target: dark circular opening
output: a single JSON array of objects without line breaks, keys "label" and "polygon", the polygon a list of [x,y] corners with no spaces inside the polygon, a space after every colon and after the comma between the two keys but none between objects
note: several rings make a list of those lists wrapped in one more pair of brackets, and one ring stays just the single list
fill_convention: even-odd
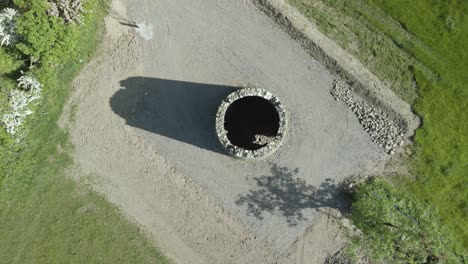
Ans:
[{"label": "dark circular opening", "polygon": [[269,143],[274,140],[278,133],[280,117],[274,105],[264,98],[256,96],[247,96],[234,101],[226,110],[224,127],[227,132],[227,137],[232,144],[244,149],[251,150],[257,150],[265,146]]}]

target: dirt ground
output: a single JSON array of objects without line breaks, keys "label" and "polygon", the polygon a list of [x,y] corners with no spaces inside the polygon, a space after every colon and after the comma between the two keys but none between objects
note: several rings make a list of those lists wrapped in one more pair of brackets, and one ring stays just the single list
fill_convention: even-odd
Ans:
[{"label": "dirt ground", "polygon": [[[367,172],[387,158],[381,149],[373,144],[350,111],[334,101],[329,92],[333,79],[331,74],[250,3],[241,1],[190,0],[160,1],[129,0],[124,2],[114,1],[112,15],[106,18],[106,36],[97,56],[75,81],[73,94],[61,120],[61,125],[69,130],[75,147],[76,175],[119,207],[125,215],[145,230],[162,252],[177,263],[323,263],[327,256],[335,254],[345,243],[340,225],[344,224],[339,214],[347,209],[347,204],[337,191],[337,184],[344,176]],[[213,113],[221,99],[235,87],[245,83],[255,83],[276,93],[291,112],[290,136],[278,153],[267,160],[259,162],[243,162],[227,157],[215,143]],[[123,20],[129,17],[154,29],[154,35],[144,32],[143,37]]]}]

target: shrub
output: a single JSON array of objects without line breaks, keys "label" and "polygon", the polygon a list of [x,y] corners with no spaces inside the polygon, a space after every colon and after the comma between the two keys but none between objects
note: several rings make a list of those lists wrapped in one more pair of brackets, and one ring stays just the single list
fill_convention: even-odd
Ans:
[{"label": "shrub", "polygon": [[8,101],[9,105],[8,112],[3,115],[2,120],[5,129],[8,134],[15,135],[19,127],[23,124],[24,120],[27,116],[32,114],[33,112],[30,108],[30,104],[35,101],[41,98],[41,85],[37,79],[31,76],[23,75],[18,80],[18,86],[22,89],[14,89],[10,91]]},{"label": "shrub", "polygon": [[10,8],[4,8],[0,13],[0,46],[7,46],[16,43],[18,39],[18,37],[16,33],[16,24],[15,20],[17,15],[17,10]]},{"label": "shrub", "polygon": [[[50,9],[53,5],[48,0],[13,0],[14,6],[18,9],[6,8],[0,12],[0,46],[9,46],[0,48],[0,73],[5,80],[7,74],[10,79],[15,79],[20,75],[19,70],[25,68],[24,61],[29,61],[29,68],[36,68],[34,72],[43,72],[38,77],[42,80],[55,73],[58,67],[71,62],[78,57],[78,40],[84,38],[87,30],[86,19],[93,21],[94,16],[90,13],[85,17],[80,25],[65,20],[68,15],[59,10],[63,16],[53,16]],[[11,89],[7,91],[3,87],[0,91],[3,99],[0,103],[0,123],[4,126],[7,133],[14,136],[19,128],[24,123],[25,117],[31,114],[30,104],[41,97],[41,85],[37,79],[27,75],[23,75],[18,80],[17,86],[21,89]],[[78,20],[79,12],[84,10],[81,4],[77,5],[73,2],[77,12],[75,16]],[[86,3],[95,8],[97,3],[90,0]],[[68,10],[66,6],[60,5],[60,1],[59,6]]]},{"label": "shrub", "polygon": [[47,1],[41,0],[15,0],[15,4],[20,8],[21,15],[17,20],[17,33],[21,36],[22,41],[16,45],[17,49],[29,58],[31,66],[39,62],[43,65],[51,65],[60,64],[75,58],[77,54],[77,50],[79,30],[79,25],[71,24],[67,25],[62,18],[48,15],[48,11],[50,7]]},{"label": "shrub", "polygon": [[392,185],[381,179],[376,178],[358,186],[353,194],[352,219],[355,225],[362,231],[364,235],[356,238],[356,243],[366,251],[375,262],[382,263],[458,263],[457,258],[453,252],[454,241],[447,237],[447,232],[443,228],[436,216],[436,210],[415,200],[407,194],[398,192]]},{"label": "shrub", "polygon": [[8,74],[13,72],[19,69],[23,64],[21,60],[19,60],[18,55],[14,53],[10,52],[8,52],[2,47],[0,47],[0,74]]}]

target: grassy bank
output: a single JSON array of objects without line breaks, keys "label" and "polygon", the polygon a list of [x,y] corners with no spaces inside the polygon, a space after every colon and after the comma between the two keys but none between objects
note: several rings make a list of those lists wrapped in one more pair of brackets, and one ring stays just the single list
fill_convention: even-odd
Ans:
[{"label": "grassy bank", "polygon": [[0,135],[0,262],[9,263],[167,263],[166,259],[158,252],[137,227],[125,220],[118,210],[103,199],[65,176],[66,169],[72,162],[69,154],[72,149],[69,143],[67,133],[59,128],[57,123],[71,88],[71,81],[95,52],[103,31],[103,18],[107,9],[106,1],[88,0],[85,7],[87,11],[83,18],[83,25],[66,25],[57,18],[47,18],[43,8],[46,2],[41,0],[24,1],[16,0],[13,7],[20,10],[21,18],[18,22],[18,31],[24,35],[20,43],[10,48],[0,47],[3,55],[11,58],[11,63],[6,66],[4,59],[0,65],[3,71],[0,77],[0,110],[4,111],[8,98],[8,93],[15,85],[15,80],[23,69],[32,72],[43,85],[42,99],[39,104],[33,106],[34,114],[28,117],[19,134],[11,136],[2,129]]},{"label": "grassy bank", "polygon": [[416,198],[432,206],[450,232],[464,248],[468,248],[467,231],[467,187],[466,168],[468,161],[468,140],[467,136],[468,110],[468,87],[467,82],[468,62],[468,20],[465,16],[468,12],[468,1],[438,1],[416,0],[412,1],[394,0],[288,0],[292,5],[296,7],[317,24],[322,31],[335,40],[345,49],[356,56],[372,71],[406,101],[413,104],[415,110],[422,119],[422,127],[416,132],[414,152],[410,164],[416,179],[404,179],[397,182],[397,187],[405,190]]}]

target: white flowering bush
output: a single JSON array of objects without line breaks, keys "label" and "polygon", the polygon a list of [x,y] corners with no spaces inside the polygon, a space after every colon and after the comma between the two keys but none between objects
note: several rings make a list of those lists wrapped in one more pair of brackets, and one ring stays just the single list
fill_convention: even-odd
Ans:
[{"label": "white flowering bush", "polygon": [[34,94],[39,94],[41,90],[41,85],[39,81],[35,78],[31,76],[26,75],[22,75],[17,81],[18,81],[18,86],[24,89],[25,90],[30,91]]},{"label": "white flowering bush", "polygon": [[33,112],[30,108],[31,103],[41,98],[42,86],[36,78],[26,75],[22,75],[18,80],[18,89],[13,89],[9,94],[8,100],[9,106],[8,113],[4,114],[2,118],[2,121],[7,133],[11,135],[15,135],[27,116],[32,114]]},{"label": "white flowering bush", "polygon": [[16,33],[16,27],[15,18],[18,12],[14,9],[10,8],[4,8],[0,13],[0,45],[3,46],[7,46],[16,43],[18,40],[18,36]]}]

